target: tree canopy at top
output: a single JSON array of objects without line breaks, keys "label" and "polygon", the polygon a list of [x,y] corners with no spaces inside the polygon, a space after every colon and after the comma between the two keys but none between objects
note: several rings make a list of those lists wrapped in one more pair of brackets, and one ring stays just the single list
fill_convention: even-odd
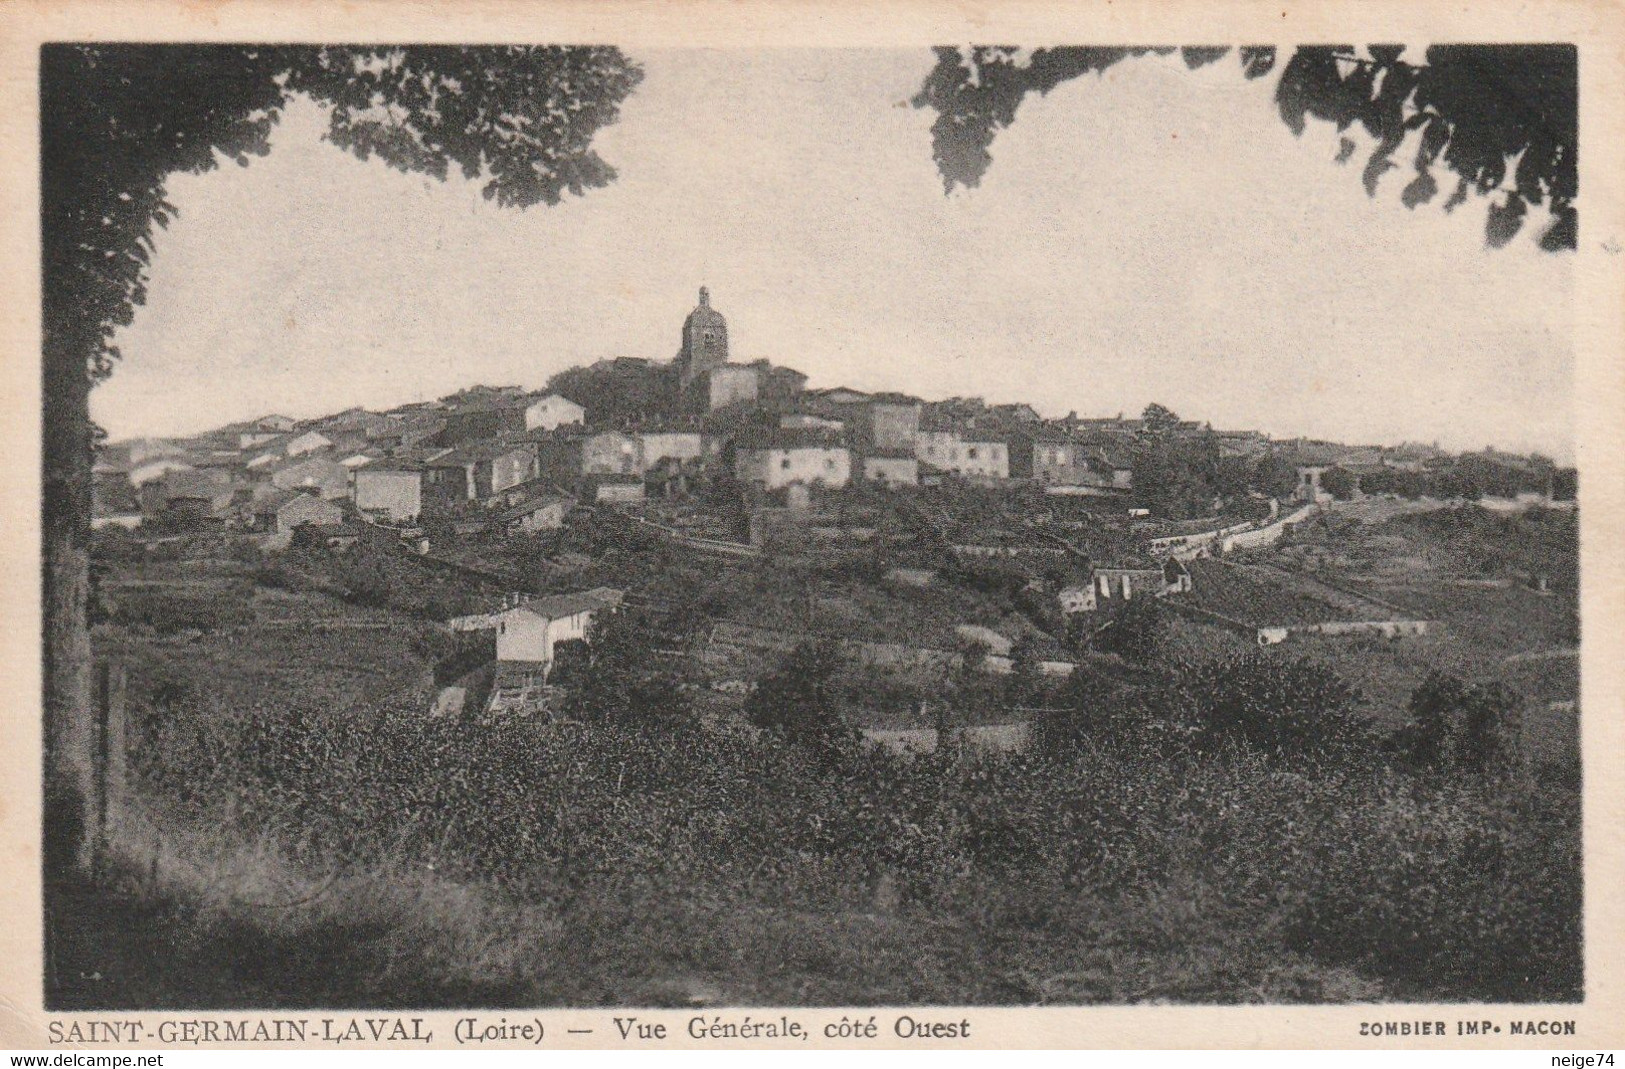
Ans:
[{"label": "tree canopy at top", "polygon": [[[1403,59],[1403,46],[1370,46],[1361,56],[1352,45],[1298,47],[1282,70],[1274,97],[1283,121],[1296,134],[1303,133],[1308,116],[1331,122],[1342,132],[1358,122],[1376,141],[1363,170],[1363,184],[1371,196],[1409,134],[1417,133],[1412,178],[1400,196],[1409,209],[1430,202],[1440,190],[1433,170],[1440,164],[1456,175],[1455,189],[1442,205],[1448,212],[1466,200],[1468,192],[1502,195],[1489,209],[1485,238],[1494,248],[1504,245],[1519,231],[1529,205],[1548,205],[1553,220],[1539,240],[1545,250],[1574,249],[1577,239],[1577,50],[1571,45],[1431,46],[1421,63]],[[912,103],[938,112],[933,128],[933,154],[946,189],[977,186],[993,160],[989,149],[998,130],[1010,126],[1023,99],[1089,73],[1099,73],[1130,56],[1173,53],[1173,48],[1065,47],[1023,51],[1009,46],[938,47],[938,61]],[[1275,69],[1276,48],[1263,46],[1237,49],[1245,78],[1258,79]],[[1225,47],[1189,47],[1177,50],[1191,69],[1218,61],[1231,50]],[[1356,143],[1344,136],[1338,163],[1352,157]]]}]

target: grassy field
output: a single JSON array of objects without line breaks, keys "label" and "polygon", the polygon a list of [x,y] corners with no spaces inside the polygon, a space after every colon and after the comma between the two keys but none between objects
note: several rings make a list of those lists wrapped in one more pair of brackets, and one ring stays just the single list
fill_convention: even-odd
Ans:
[{"label": "grassy field", "polygon": [[189,597],[228,599],[247,610],[247,622],[217,631],[158,634],[147,628],[103,623],[92,633],[95,656],[124,662],[130,674],[131,684],[142,701],[173,701],[182,693],[224,713],[263,708],[318,708],[334,714],[402,701],[428,705],[429,670],[438,639],[424,621],[387,609],[362,607],[316,591],[292,591],[253,585],[249,568],[207,570],[177,561],[117,570],[102,586],[114,606],[134,588],[149,592],[183,592]]},{"label": "grassy field", "polygon": [[[1577,525],[1573,514],[1550,513],[1521,518],[1500,516],[1471,507],[1430,510],[1373,510],[1374,522],[1339,517],[1309,525],[1279,552],[1261,551],[1243,557],[1283,584],[1299,583],[1305,596],[1324,595],[1325,584],[1390,604],[1404,616],[1438,623],[1427,636],[1392,640],[1369,637],[1293,637],[1291,647],[1317,657],[1364,692],[1372,718],[1389,728],[1403,722],[1410,694],[1431,670],[1444,670],[1475,682],[1501,682],[1525,698],[1524,733],[1531,755],[1538,760],[1571,761],[1578,754],[1578,676]],[[1546,576],[1549,590],[1538,593],[1527,584],[1529,575]],[[1217,631],[1198,624],[1181,624],[1181,630]],[[1175,638],[1184,648],[1202,645],[1190,638]],[[1228,642],[1216,636],[1201,640],[1211,647]]]}]

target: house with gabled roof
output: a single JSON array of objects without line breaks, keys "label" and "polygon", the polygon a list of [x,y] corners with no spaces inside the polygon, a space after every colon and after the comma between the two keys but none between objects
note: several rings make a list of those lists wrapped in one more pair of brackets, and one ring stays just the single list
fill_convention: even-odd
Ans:
[{"label": "house with gabled roof", "polygon": [[575,506],[575,499],[566,495],[544,494],[515,504],[497,514],[496,520],[510,533],[527,534],[547,530],[556,530],[562,527],[565,518]]},{"label": "house with gabled roof", "polygon": [[309,493],[296,493],[277,508],[275,514],[275,524],[278,534],[289,534],[302,525],[310,525],[320,527],[334,527],[344,523],[344,509],[337,503]]},{"label": "house with gabled roof", "polygon": [[422,464],[410,461],[386,460],[354,470],[354,499],[357,510],[365,516],[384,521],[397,522],[416,520],[423,513],[424,495],[424,470]]},{"label": "house with gabled roof", "polygon": [[852,477],[852,454],[841,437],[819,430],[802,430],[779,428],[757,428],[739,432],[732,444],[735,477],[741,482],[755,484],[770,492],[797,483],[809,486],[815,484],[834,489],[847,486]]},{"label": "house with gabled roof", "polygon": [[347,497],[350,492],[350,469],[341,463],[324,457],[310,457],[282,467],[273,472],[271,478],[272,484],[281,489],[314,491],[324,498],[333,499]]},{"label": "house with gabled roof", "polygon": [[532,480],[538,475],[536,454],[528,444],[501,442],[472,442],[457,447],[431,461],[429,467],[439,469],[454,467],[462,469],[462,492],[468,500],[483,500],[510,488]]},{"label": "house with gabled roof", "polygon": [[876,484],[890,489],[919,485],[919,461],[912,451],[900,450],[871,450],[862,457],[862,477],[865,483]]},{"label": "house with gabled roof", "polygon": [[557,393],[543,396],[531,402],[525,410],[525,430],[555,430],[562,426],[585,424],[586,408]]},{"label": "house with gabled roof", "polygon": [[487,612],[454,618],[446,623],[453,632],[496,630],[496,659],[500,662],[528,662],[539,666],[543,678],[551,670],[558,643],[587,639],[589,628],[598,615],[619,609],[624,597],[623,591],[607,587],[597,587],[589,590],[536,597],[510,596],[501,607]]},{"label": "house with gabled roof", "polygon": [[315,431],[308,431],[291,438],[285,443],[284,450],[285,455],[291,458],[331,447],[333,441],[326,436]]}]

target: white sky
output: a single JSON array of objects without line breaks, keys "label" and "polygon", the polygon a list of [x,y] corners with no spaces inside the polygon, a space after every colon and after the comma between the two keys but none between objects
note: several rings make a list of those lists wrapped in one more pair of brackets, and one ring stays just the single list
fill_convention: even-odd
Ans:
[{"label": "white sky", "polygon": [[115,436],[188,433],[273,410],[297,416],[431,398],[477,382],[539,386],[557,369],[611,355],[670,358],[701,283],[728,319],[734,360],[767,357],[807,372],[813,384],[1030,401],[1048,415],[1135,413],[1153,399],[1213,425],[1363,442],[1436,441],[1454,449],[1494,445],[1573,457],[1573,357],[1570,324],[1573,255],[1539,252],[1532,225],[1506,250],[1485,249],[1481,200],[1446,216],[1435,204],[1410,213],[1397,199],[1409,169],[1391,172],[1372,201],[1358,181],[1363,151],[1345,168],[1332,164],[1338,134],[1321,123],[1296,140],[1277,117],[1272,78],[1245,82],[1233,56],[1192,73],[1176,57],[1135,59],[1027,101],[993,146],[994,163],[980,188],[945,197],[930,155],[931,112],[906,106],[934,60],[926,50],[638,52],[647,76],[596,146],[621,175],[613,185],[553,208],[498,209],[458,177],[444,183],[362,162],[319,140],[323,117],[308,103],[290,109],[266,158],[170,183],[179,218],[158,236],[148,303],[118,339],[126,360],[93,398],[93,416]]}]

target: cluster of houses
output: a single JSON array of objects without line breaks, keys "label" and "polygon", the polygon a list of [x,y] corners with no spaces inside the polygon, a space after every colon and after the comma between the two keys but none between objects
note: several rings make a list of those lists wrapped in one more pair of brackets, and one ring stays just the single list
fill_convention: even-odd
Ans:
[{"label": "cluster of houses", "polygon": [[[286,537],[303,525],[326,530],[342,540],[360,524],[409,526],[439,515],[473,529],[528,532],[557,528],[575,503],[635,504],[650,497],[681,499],[726,479],[763,506],[804,503],[811,493],[840,490],[855,483],[894,489],[957,479],[988,486],[1041,485],[1048,493],[1124,497],[1132,490],[1132,447],[1143,427],[1136,419],[1043,418],[1030,406],[958,398],[933,403],[900,393],[871,393],[843,387],[808,390],[802,373],[764,361],[731,362],[726,321],[704,290],[683,325],[679,353],[668,363],[623,357],[593,366],[614,376],[665,375],[677,403],[608,419],[563,394],[478,386],[447,397],[375,412],[357,408],[307,421],[274,414],[185,440],[140,440],[102,449],[97,462],[96,524],[147,523],[181,529],[227,527]],[[1319,476],[1332,465],[1407,463],[1389,450],[1362,457],[1340,447],[1293,443],[1304,501],[1323,496]],[[1252,456],[1277,447],[1259,432],[1220,432],[1186,421],[1171,432],[1211,435],[1224,453]]]},{"label": "cluster of houses", "polygon": [[[455,533],[525,534],[558,529],[581,503],[634,510],[648,500],[702,501],[720,488],[749,514],[750,544],[687,539],[740,553],[767,545],[781,522],[802,536],[822,530],[813,497],[843,502],[837,535],[854,538],[876,498],[840,493],[856,484],[886,492],[953,482],[991,488],[1040,487],[1057,510],[1096,514],[1073,497],[1103,498],[1134,538],[1126,557],[1084,553],[1066,541],[1060,521],[1041,532],[937,531],[955,556],[1088,560],[1072,579],[1041,583],[1064,617],[1107,621],[1134,598],[1165,598],[1184,615],[1273,643],[1296,633],[1425,633],[1427,622],[1402,619],[1383,605],[1326,609],[1241,571],[1211,568],[1203,557],[1270,543],[1329,499],[1329,473],[1424,472],[1451,458],[1434,447],[1364,448],[1221,431],[1192,421],[1042,416],[1028,404],[989,404],[975,397],[932,402],[901,393],[807,388],[806,375],[765,361],[731,362],[726,321],[703,288],[669,363],[622,357],[579,370],[609,385],[609,394],[564,384],[552,392],[477,386],[440,399],[373,411],[356,408],[312,420],[269,415],[187,439],[144,439],[102,447],[97,456],[93,523],[170,531],[239,530],[276,542],[307,536],[336,546],[363,539],[422,539],[423,525],[439,521]],[[449,620],[450,629],[492,638],[489,662],[441,691],[438,707],[536,708],[562,648],[585,641],[593,619],[622,605],[623,591],[602,587],[573,593],[507,600],[489,611]],[[1269,517],[1228,527],[1213,519],[1176,530],[1133,507],[1133,454],[1149,434],[1212,441],[1222,456],[1277,459],[1297,472],[1292,506],[1271,500]],[[899,565],[885,574],[894,585],[929,586],[934,569]]]},{"label": "cluster of houses", "polygon": [[722,476],[767,494],[808,487],[838,490],[857,480],[893,489],[951,475],[992,482],[1020,479],[1121,490],[1129,485],[1128,461],[1104,439],[1064,441],[1026,405],[986,406],[959,401],[935,406],[902,394],[871,394],[844,388],[807,391],[803,374],[762,361],[741,365],[729,361],[726,322],[702,289],[699,303],[684,323],[680,352],[667,366],[629,358],[603,362],[633,375],[656,366],[676,379],[679,406],[607,423],[567,396],[478,386],[441,399],[375,412],[359,408],[307,421],[274,414],[182,440],[141,439],[101,449],[96,466],[95,523],[196,530],[217,527],[286,535],[302,526],[341,529],[361,523],[407,526],[437,514],[518,532],[556,528],[575,502],[635,503],[649,496],[681,497]]}]

